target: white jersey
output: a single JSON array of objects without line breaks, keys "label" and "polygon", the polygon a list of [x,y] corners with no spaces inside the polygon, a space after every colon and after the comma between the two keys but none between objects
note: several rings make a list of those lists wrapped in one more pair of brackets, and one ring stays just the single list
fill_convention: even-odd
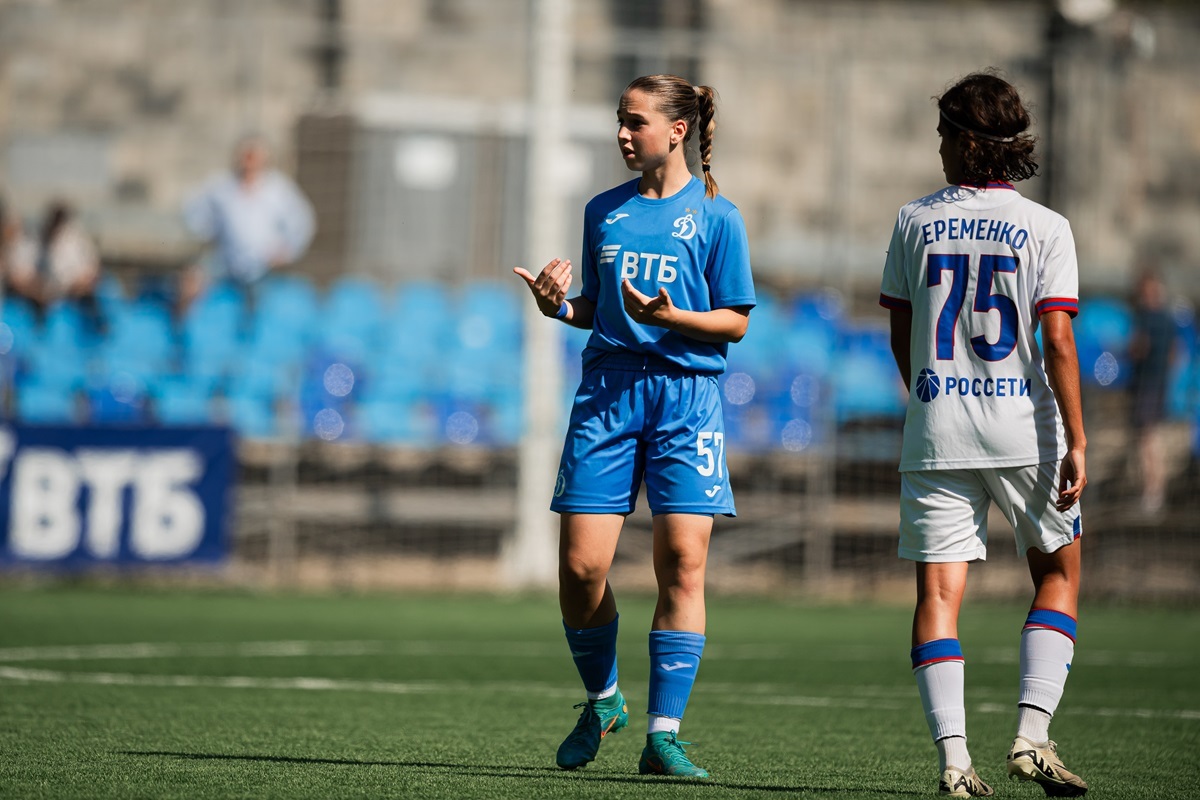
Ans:
[{"label": "white jersey", "polygon": [[899,212],[885,264],[880,302],[885,308],[912,309],[911,363],[912,380],[906,417],[900,471],[1022,466],[1060,459],[1067,453],[1061,417],[1044,370],[1043,358],[1035,336],[1040,314],[1056,310],[1075,316],[1078,310],[1078,269],[1073,237],[1066,218],[1020,195],[1009,183],[994,183],[985,188],[950,186],[906,205]]}]

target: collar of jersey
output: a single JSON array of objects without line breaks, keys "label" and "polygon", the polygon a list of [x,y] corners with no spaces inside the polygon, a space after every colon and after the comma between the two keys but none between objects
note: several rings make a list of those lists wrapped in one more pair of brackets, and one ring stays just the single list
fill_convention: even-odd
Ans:
[{"label": "collar of jersey", "polygon": [[960,183],[955,185],[965,188],[976,189],[1000,189],[1015,190],[1015,186],[1011,183],[1002,181],[990,181],[985,184],[965,183]]},{"label": "collar of jersey", "polygon": [[634,179],[633,194],[633,199],[638,203],[655,206],[662,206],[681,201],[687,195],[691,192],[695,185],[699,184],[699,180],[692,174],[688,183],[677,192],[665,198],[648,198],[640,194],[637,190],[637,183],[640,179]]}]

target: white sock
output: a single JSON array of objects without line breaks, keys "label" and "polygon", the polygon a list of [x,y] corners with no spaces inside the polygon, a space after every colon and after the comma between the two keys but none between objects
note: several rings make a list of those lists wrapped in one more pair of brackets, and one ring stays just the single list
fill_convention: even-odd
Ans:
[{"label": "white sock", "polygon": [[1047,742],[1049,738],[1048,728],[1051,720],[1051,715],[1040,709],[1020,704],[1018,708],[1018,726],[1017,735],[1032,743],[1041,745]]},{"label": "white sock", "polygon": [[936,741],[939,757],[939,771],[944,770],[949,766],[953,766],[965,771],[969,770],[973,764],[968,751],[965,737],[957,736],[951,736]]},{"label": "white sock", "polygon": [[1017,733],[1033,742],[1041,743],[1047,740],[1049,720],[1055,712],[1063,693],[1073,657],[1074,640],[1056,630],[1029,627],[1022,631],[1020,651],[1020,690],[1018,702],[1021,707],[1028,706],[1045,713],[1044,721],[1031,713],[1020,713]]},{"label": "white sock", "polygon": [[615,695],[617,691],[618,685],[614,683],[613,685],[600,692],[587,692],[588,699],[592,701],[607,699]]},{"label": "white sock", "polygon": [[681,719],[674,718],[656,715],[648,715],[648,728],[647,733],[652,734],[662,732],[673,732],[678,733],[681,723]]},{"label": "white sock", "polygon": [[[929,729],[935,742],[948,737],[961,737],[965,742],[966,734],[964,688],[964,665],[962,661],[949,660],[937,662],[917,668],[914,672]],[[964,768],[969,765],[952,764]]]}]

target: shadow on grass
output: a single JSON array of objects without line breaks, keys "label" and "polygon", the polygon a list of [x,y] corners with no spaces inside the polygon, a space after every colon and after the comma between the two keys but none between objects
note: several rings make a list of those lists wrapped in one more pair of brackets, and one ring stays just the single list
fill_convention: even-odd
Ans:
[{"label": "shadow on grass", "polygon": [[[578,770],[570,772],[547,766],[496,765],[392,760],[368,760],[253,754],[192,753],[172,751],[141,751],[125,750],[116,752],[121,755],[196,760],[238,761],[347,766],[379,766],[467,773],[475,776],[505,778],[543,778],[567,781],[577,780],[598,782],[639,784],[660,783],[665,779],[658,776],[638,776]],[[698,788],[729,789],[766,792],[808,792],[838,794],[848,792],[867,792],[886,795],[909,796],[927,796],[927,792],[857,786],[818,786],[787,784],[753,784],[731,783],[716,779],[701,781],[677,781]]]}]

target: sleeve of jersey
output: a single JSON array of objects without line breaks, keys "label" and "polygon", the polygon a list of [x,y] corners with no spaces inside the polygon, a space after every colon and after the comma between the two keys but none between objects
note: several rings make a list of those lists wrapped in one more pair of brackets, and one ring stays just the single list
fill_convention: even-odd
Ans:
[{"label": "sleeve of jersey", "polygon": [[1038,316],[1053,311],[1064,311],[1073,319],[1079,312],[1078,288],[1078,267],[1073,236],[1068,223],[1064,221],[1062,228],[1047,244],[1035,304]]},{"label": "sleeve of jersey", "polygon": [[906,251],[899,218],[894,227],[884,266],[879,304],[885,308],[893,310],[911,310],[912,306],[905,255]]},{"label": "sleeve of jersey", "polygon": [[585,210],[580,267],[580,278],[582,282],[580,294],[594,304],[598,302],[599,288],[600,284],[595,257],[595,249],[592,242],[592,215],[589,209]]},{"label": "sleeve of jersey", "polygon": [[708,257],[708,276],[712,308],[753,307],[756,303],[751,268],[747,233],[743,219],[737,209],[733,209],[724,218],[716,235]]}]

